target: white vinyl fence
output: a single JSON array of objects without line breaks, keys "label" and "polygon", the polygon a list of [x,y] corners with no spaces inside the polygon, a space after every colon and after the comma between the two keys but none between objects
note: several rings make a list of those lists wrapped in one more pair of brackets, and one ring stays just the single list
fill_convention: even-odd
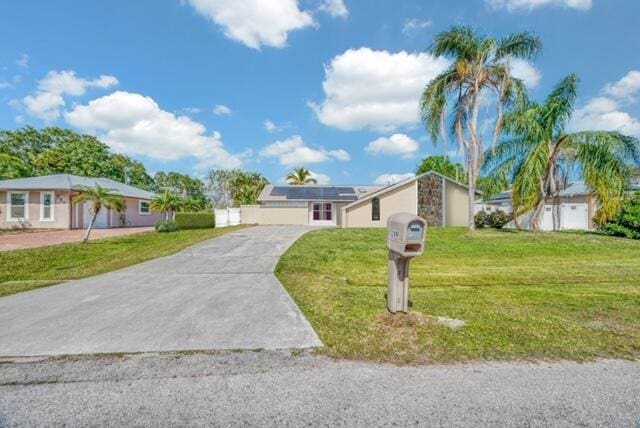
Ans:
[{"label": "white vinyl fence", "polygon": [[216,227],[223,227],[239,225],[241,217],[241,212],[240,208],[229,208],[225,209],[214,209],[216,222]]}]

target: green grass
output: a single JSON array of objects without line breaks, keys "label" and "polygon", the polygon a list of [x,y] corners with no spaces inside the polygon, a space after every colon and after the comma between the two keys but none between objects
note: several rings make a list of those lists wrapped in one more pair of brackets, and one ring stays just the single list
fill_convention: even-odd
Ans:
[{"label": "green grass", "polygon": [[243,228],[239,226],[216,229],[185,230],[171,233],[160,233],[152,232],[90,241],[86,244],[73,243],[40,248],[0,252],[0,297],[55,284],[68,280],[82,278],[121,269],[148,260],[173,254],[194,244]]},{"label": "green grass", "polygon": [[[336,357],[408,364],[480,360],[557,359],[588,360],[602,357],[635,358],[640,357],[640,242],[585,233],[534,234],[524,232],[481,230],[471,237],[463,228],[430,229],[425,255],[415,260],[411,267],[410,300],[412,306],[409,315],[391,315],[386,311],[387,269],[386,230],[365,229],[324,230],[306,234],[285,254],[277,268],[277,275],[308,318],[326,345],[325,354]],[[437,322],[438,315],[464,320],[467,325],[454,330]]]}]

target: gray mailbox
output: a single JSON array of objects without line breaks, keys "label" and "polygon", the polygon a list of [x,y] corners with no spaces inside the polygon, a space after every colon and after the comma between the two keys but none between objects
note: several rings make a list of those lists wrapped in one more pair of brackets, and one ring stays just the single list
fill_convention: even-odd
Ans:
[{"label": "gray mailbox", "polygon": [[399,311],[408,313],[409,270],[409,266],[412,259],[423,254],[425,238],[427,227],[425,220],[418,216],[407,213],[399,213],[389,217],[387,222],[388,234],[387,244],[389,251],[389,264],[387,300],[389,312],[395,313]]}]

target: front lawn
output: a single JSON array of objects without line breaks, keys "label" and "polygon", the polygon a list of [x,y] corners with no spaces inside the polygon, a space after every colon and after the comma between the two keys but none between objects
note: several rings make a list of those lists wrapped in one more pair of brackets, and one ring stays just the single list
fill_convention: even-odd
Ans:
[{"label": "front lawn", "polygon": [[[387,267],[386,230],[364,229],[323,230],[306,234],[285,254],[277,268],[277,275],[308,318],[326,345],[324,352],[330,356],[398,363],[456,362],[473,360],[550,359],[586,360],[601,357],[636,358],[640,356],[640,242],[585,233],[534,234],[525,232],[482,230],[471,236],[462,228],[429,229],[426,254],[412,263],[410,294],[412,309],[408,315],[391,315],[386,311]],[[437,317],[446,317],[466,322],[463,327],[455,329],[438,322]]]},{"label": "front lawn", "polygon": [[121,269],[148,260],[173,254],[199,242],[237,230],[243,226],[215,229],[203,229],[185,230],[169,233],[161,233],[151,232],[90,241],[86,244],[72,243],[40,248],[0,252],[0,296],[4,296],[59,283],[68,280],[82,278]]}]

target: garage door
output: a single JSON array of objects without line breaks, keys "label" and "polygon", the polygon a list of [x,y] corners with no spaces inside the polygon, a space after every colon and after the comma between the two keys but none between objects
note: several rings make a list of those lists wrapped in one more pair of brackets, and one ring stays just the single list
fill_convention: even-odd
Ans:
[{"label": "garage door", "polygon": [[[102,208],[99,213],[93,228],[108,228],[107,218],[108,220],[108,209]],[[92,218],[92,214],[90,208],[93,205],[90,203],[84,203],[83,224],[83,228],[88,228]]]},{"label": "garage door", "polygon": [[562,216],[562,229],[571,229],[588,230],[588,209],[587,204],[581,203],[576,204],[562,204],[561,214]]}]

